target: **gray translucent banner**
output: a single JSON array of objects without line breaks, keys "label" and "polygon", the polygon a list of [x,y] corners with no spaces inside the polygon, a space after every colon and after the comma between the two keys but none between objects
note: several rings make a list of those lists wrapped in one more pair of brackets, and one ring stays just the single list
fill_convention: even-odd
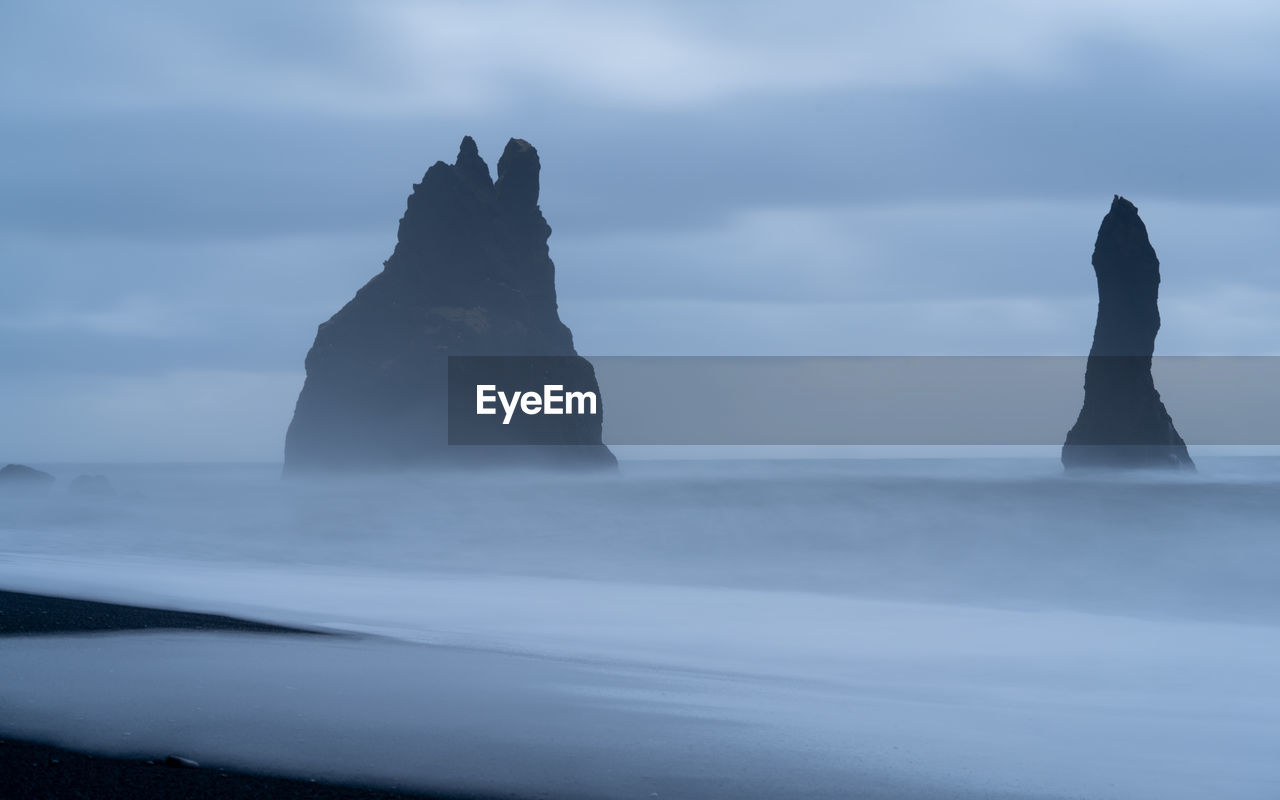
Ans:
[{"label": "gray translucent banner", "polygon": [[[1084,357],[947,357],[589,357],[599,381],[606,443],[622,445],[1060,445],[1081,409],[1086,361]],[[1155,384],[1179,432],[1189,444],[1242,445],[1280,445],[1280,357],[1159,357],[1152,360]]]}]

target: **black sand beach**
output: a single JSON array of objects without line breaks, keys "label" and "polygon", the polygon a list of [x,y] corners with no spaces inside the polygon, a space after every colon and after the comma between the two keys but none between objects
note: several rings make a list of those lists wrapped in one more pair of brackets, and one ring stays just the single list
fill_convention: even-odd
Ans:
[{"label": "black sand beach", "polygon": [[[191,766],[169,758],[180,754],[156,753],[136,758],[113,758],[80,753],[51,745],[13,739],[0,728],[0,798],[7,800],[61,800],[65,798],[142,800],[218,798],[228,800],[259,798],[282,798],[302,800],[382,800],[392,798],[438,798],[442,796],[330,784],[229,771],[210,765]],[[83,634],[144,630],[228,631],[279,634],[325,635],[320,631],[309,631],[230,617],[107,603],[0,590],[0,636]]]},{"label": "black sand beach", "polygon": [[218,615],[177,611],[0,590],[0,636],[15,635],[41,635],[144,630],[181,630],[255,632],[282,634],[324,634],[320,631],[307,630]]},{"label": "black sand beach", "polygon": [[197,768],[166,766],[163,754],[153,759],[128,759],[93,756],[37,743],[0,739],[0,798],[7,800],[63,800],[70,798],[89,800],[201,800],[208,797],[223,800],[248,800],[259,798],[290,800],[389,800],[396,798],[432,798],[436,800],[480,800],[475,798],[407,793],[389,789],[371,789],[234,772],[211,767]]}]

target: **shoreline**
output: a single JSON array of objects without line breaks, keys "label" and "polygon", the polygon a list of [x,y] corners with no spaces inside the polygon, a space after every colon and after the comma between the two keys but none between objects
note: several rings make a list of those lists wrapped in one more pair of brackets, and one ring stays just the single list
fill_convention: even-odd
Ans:
[{"label": "shoreline", "polygon": [[23,636],[98,633],[149,630],[223,631],[299,635],[339,635],[328,631],[288,626],[217,614],[181,611],[162,608],[130,605],[0,589],[0,636]]},{"label": "shoreline", "polygon": [[[128,756],[100,755],[9,734],[0,729],[0,796],[34,800],[59,800],[70,797],[141,800],[221,798],[232,800],[273,797],[288,800],[389,800],[406,797],[415,800],[484,800],[478,795],[439,794],[284,777],[182,762],[180,753],[153,753]],[[82,635],[153,630],[214,631],[284,635],[343,635],[317,630],[290,627],[234,617],[12,591],[0,590],[0,637]]]},{"label": "shoreline", "polygon": [[221,800],[253,800],[258,797],[277,800],[489,800],[482,795],[442,794],[344,784],[239,771],[211,766],[185,766],[165,760],[172,754],[157,754],[151,758],[95,755],[54,745],[11,738],[0,732],[0,797],[30,800],[62,800],[67,797],[110,800],[199,800],[212,797]]}]

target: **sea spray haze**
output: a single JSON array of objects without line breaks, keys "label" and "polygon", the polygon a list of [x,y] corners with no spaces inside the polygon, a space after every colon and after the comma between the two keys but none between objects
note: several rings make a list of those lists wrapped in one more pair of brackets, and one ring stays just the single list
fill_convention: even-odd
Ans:
[{"label": "sea spray haze", "polygon": [[[1162,8],[1140,0],[937,3],[617,3],[117,2],[0,4],[0,413],[0,463],[29,463],[57,479],[0,495],[0,588],[174,607],[340,632],[308,637],[169,630],[0,638],[0,737],[116,754],[191,757],[216,781],[219,766],[503,797],[1160,800],[1280,798],[1279,461],[1267,458],[1216,459],[1205,444],[1267,445],[1247,424],[1231,442],[1204,437],[1224,407],[1179,392],[1210,373],[1245,375],[1273,419],[1266,373],[1150,363],[1158,328],[1162,356],[1263,356],[1280,352],[1280,158],[1280,4],[1252,0]],[[523,448],[498,454],[503,465],[566,458],[588,472],[449,470],[440,387],[447,355],[561,356],[600,387],[610,420],[638,395],[611,389],[602,356],[1080,356],[1054,407],[950,363],[964,381],[1053,417],[1042,460],[613,462],[624,443],[589,419],[576,451]],[[1062,472],[1082,447],[1124,442],[1137,431],[1144,470]],[[965,434],[961,398],[915,386],[888,398],[909,421],[928,409]],[[1092,331],[1096,357],[1133,353],[1136,371],[1083,363]],[[77,475],[104,475],[113,493],[75,493]],[[742,400],[711,407],[730,422],[748,416]],[[67,776],[46,759],[20,768]]]},{"label": "sea spray haze", "polygon": [[[1280,547],[1266,532],[1279,509],[1276,459],[1208,459],[1198,472],[1064,480],[1050,460],[635,463],[608,477],[513,474],[453,478],[415,473],[281,483],[273,468],[112,468],[118,497],[50,496],[0,508],[0,579],[7,585],[330,626],[447,648],[434,657],[375,641],[296,645],[230,641],[104,645],[95,664],[110,664],[112,689],[91,702],[85,693],[106,685],[53,645],[5,646],[0,700],[23,730],[118,750],[120,724],[153,741],[173,737],[237,763],[433,785],[443,775],[485,789],[567,791],[573,779],[612,796],[641,781],[658,791],[752,798],[789,784],[814,796],[842,796],[850,784],[884,786],[886,796],[1012,792],[1011,796],[1170,797],[1266,797],[1280,773],[1260,751],[1275,744],[1280,698],[1270,677],[1280,663],[1280,641],[1272,627],[1280,602],[1272,568]],[[194,681],[207,688],[189,701],[157,700]],[[217,697],[232,716],[215,719],[198,707]],[[339,729],[367,744],[345,750],[331,745]],[[423,748],[442,735],[461,751]],[[545,668],[510,653],[552,657]],[[303,720],[313,735],[299,737],[289,719]],[[77,714],[97,720],[91,731],[71,721]]]}]

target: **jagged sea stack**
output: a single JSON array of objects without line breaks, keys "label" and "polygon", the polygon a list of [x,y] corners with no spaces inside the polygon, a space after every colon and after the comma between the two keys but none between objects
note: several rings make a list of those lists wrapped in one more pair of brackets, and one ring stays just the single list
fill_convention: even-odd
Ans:
[{"label": "jagged sea stack", "polygon": [[1193,463],[1154,385],[1151,369],[1155,338],[1161,324],[1158,308],[1159,262],[1134,204],[1117,195],[1099,230],[1092,259],[1098,286],[1099,300],[1094,339],[1086,367],[1084,404],[1076,423],[1068,433],[1062,452],[1062,462],[1067,469],[1086,467],[1138,468],[1155,467],[1194,468]]},{"label": "jagged sea stack", "polygon": [[285,472],[470,465],[612,467],[616,459],[602,443],[600,418],[576,417],[566,445],[513,444],[481,447],[448,446],[447,356],[556,356],[558,375],[537,374],[549,382],[573,383],[598,390],[591,364],[576,355],[571,333],[558,316],[554,269],[547,243],[551,231],[538,206],[540,162],[536,150],[525,140],[510,139],[498,163],[495,183],[472,138],[465,137],[454,165],[436,162],[414,188],[399,226],[397,245],[381,271],[327,322],[321,324],[306,360],[306,377],[285,442]]}]

